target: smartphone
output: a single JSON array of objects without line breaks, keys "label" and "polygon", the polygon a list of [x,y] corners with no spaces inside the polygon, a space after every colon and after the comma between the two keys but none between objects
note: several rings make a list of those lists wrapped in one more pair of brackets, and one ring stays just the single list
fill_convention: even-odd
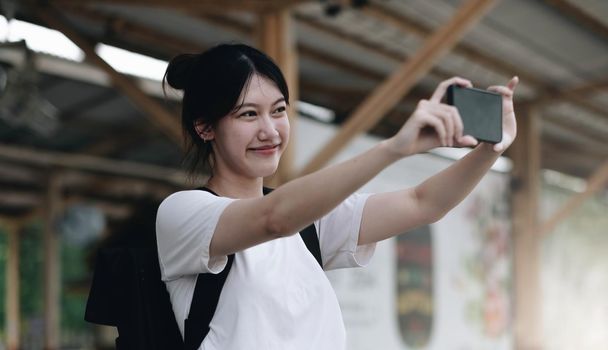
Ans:
[{"label": "smartphone", "polygon": [[450,85],[447,91],[447,103],[456,107],[462,119],[464,128],[463,134],[472,136],[481,141],[494,144],[499,143],[502,139],[502,97],[500,94],[484,90],[473,88],[467,88],[456,85]]}]

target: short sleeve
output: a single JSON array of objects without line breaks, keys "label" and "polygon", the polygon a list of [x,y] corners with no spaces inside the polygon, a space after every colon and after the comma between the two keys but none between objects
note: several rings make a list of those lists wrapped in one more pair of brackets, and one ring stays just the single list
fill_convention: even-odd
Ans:
[{"label": "short sleeve", "polygon": [[227,262],[227,256],[210,259],[209,250],[210,242],[222,212],[234,199],[216,196],[205,191],[196,190],[178,192],[171,195],[162,202],[158,209],[156,223],[156,236],[162,281],[169,281],[185,275],[204,273],[218,273],[223,270]]},{"label": "short sleeve", "polygon": [[319,238],[324,269],[327,270],[350,267],[355,267],[364,266],[368,264],[374,252],[376,243],[359,246],[358,241],[364,206],[366,201],[370,194],[361,194],[355,193],[349,197],[325,216],[315,222]]}]

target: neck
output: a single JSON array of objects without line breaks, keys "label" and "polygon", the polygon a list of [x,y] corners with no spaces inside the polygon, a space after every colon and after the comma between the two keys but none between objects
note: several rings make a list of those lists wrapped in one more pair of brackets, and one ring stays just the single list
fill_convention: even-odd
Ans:
[{"label": "neck", "polygon": [[206,186],[222,197],[237,198],[253,198],[262,196],[263,178],[253,178],[249,179],[245,178],[237,178],[231,179],[223,177],[212,176],[207,182]]}]

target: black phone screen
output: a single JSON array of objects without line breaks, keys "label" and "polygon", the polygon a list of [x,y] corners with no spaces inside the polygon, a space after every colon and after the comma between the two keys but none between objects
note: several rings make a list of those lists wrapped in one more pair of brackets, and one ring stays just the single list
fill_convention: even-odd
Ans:
[{"label": "black phone screen", "polygon": [[464,127],[463,135],[470,135],[481,141],[492,143],[499,143],[502,139],[502,98],[501,94],[473,88],[467,88],[456,85],[452,85],[448,88],[447,97],[447,102],[457,108],[462,119]]}]

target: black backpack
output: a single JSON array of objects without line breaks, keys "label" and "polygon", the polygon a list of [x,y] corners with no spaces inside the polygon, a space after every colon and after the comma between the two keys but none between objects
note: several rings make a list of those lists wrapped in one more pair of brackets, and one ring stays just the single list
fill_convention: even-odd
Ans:
[{"label": "black backpack", "polygon": [[[161,279],[154,226],[157,203],[139,208],[141,213],[147,211],[147,215],[135,215],[132,221],[135,225],[127,225],[126,230],[131,239],[121,241],[100,249],[96,257],[93,278],[85,313],[85,320],[92,323],[117,327],[116,349],[121,350],[159,350],[174,349],[197,350],[209,331],[209,325],[215,312],[221,291],[234,259],[234,255],[229,255],[227,266],[220,274],[199,273],[189,313],[185,321],[184,338],[182,339],[171,305],[170,298],[164,283]],[[312,224],[300,232],[301,237],[309,250],[322,267],[322,263],[318,237],[315,228]],[[264,188],[264,194],[270,193],[271,189]],[[214,194],[210,189],[199,188]]]}]

